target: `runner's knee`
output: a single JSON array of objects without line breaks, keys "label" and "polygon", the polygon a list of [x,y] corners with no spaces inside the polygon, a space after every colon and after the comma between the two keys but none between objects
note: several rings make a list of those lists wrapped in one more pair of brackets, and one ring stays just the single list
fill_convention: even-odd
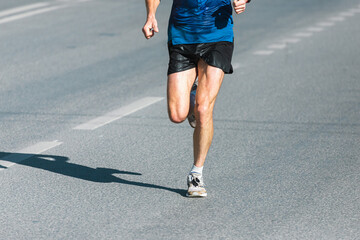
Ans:
[{"label": "runner's knee", "polygon": [[201,103],[196,103],[195,109],[196,117],[197,124],[199,124],[199,126],[203,126],[207,124],[212,118],[212,110],[211,103],[206,101]]},{"label": "runner's knee", "polygon": [[172,122],[176,123],[180,123],[184,121],[187,117],[188,113],[183,112],[169,109],[168,114],[169,114],[169,118]]}]

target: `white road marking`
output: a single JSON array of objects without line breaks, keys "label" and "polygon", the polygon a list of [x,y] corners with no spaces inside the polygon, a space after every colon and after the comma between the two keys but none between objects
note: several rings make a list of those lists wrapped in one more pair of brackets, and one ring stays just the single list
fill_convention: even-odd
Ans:
[{"label": "white road marking", "polygon": [[44,13],[67,7],[68,6],[62,5],[64,6],[57,6],[45,8],[24,13],[12,16],[1,19],[0,20],[0,24],[1,24],[17,20],[32,16]]},{"label": "white road marking", "polygon": [[328,19],[329,21],[340,22],[344,21],[346,19],[343,17],[332,17]]},{"label": "white road marking", "polygon": [[340,16],[347,17],[354,16],[355,13],[348,11],[346,12],[342,12],[338,15]]},{"label": "white road marking", "polygon": [[13,153],[5,156],[1,159],[0,157],[0,171],[5,169],[1,167],[3,167],[8,168],[18,163],[34,156],[34,155],[42,153],[46,151],[62,144],[63,143],[58,141],[54,141],[52,142],[40,142],[34,145],[21,150],[17,153]]},{"label": "white road marking", "polygon": [[297,43],[301,41],[300,39],[296,38],[285,38],[287,39],[283,39],[282,42],[285,43]]},{"label": "white road marking", "polygon": [[325,27],[330,27],[334,25],[334,23],[332,22],[321,22],[317,23],[318,26]]},{"label": "white road marking", "polygon": [[287,45],[285,44],[271,44],[273,45],[269,45],[268,48],[271,49],[282,49],[286,48]]},{"label": "white road marking", "polygon": [[349,11],[355,13],[360,13],[360,8],[354,8]]},{"label": "white road marking", "polygon": [[23,6],[10,9],[3,11],[0,12],[0,17],[2,17],[18,13],[34,9],[44,7],[49,5],[49,3],[45,2],[41,2],[33,4]]},{"label": "white road marking", "polygon": [[238,69],[239,67],[240,69],[241,64],[236,62],[237,63],[233,63],[232,65],[234,70]]},{"label": "white road marking", "polygon": [[116,110],[110,112],[104,115],[77,126],[72,129],[79,130],[92,130],[96,129],[121,118],[131,114],[144,108],[164,99],[163,97],[146,97],[148,98],[143,98],[128,105],[120,108]]},{"label": "white road marking", "polygon": [[78,3],[84,2],[88,2],[93,0],[56,0],[57,2],[61,2],[64,3],[62,2],[69,3],[67,2],[73,3],[80,2]]},{"label": "white road marking", "polygon": [[257,55],[270,55],[274,53],[274,51],[268,50],[259,50],[261,51],[256,51],[252,54]]},{"label": "white road marking", "polygon": [[300,32],[293,35],[296,37],[309,37],[313,35],[313,33],[309,32]]},{"label": "white road marking", "polygon": [[307,28],[307,31],[314,32],[320,32],[324,30],[323,28],[319,27],[311,27]]}]

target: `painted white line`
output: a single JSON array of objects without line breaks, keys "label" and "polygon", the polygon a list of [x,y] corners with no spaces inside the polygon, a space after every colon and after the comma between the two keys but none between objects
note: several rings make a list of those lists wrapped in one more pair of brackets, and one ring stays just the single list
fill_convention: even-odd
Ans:
[{"label": "painted white line", "polygon": [[360,8],[354,8],[350,10],[350,12],[355,13],[360,13]]},{"label": "painted white line", "polygon": [[268,48],[271,49],[282,49],[286,48],[287,45],[285,44],[271,44],[273,45],[269,45]]},{"label": "painted white line", "polygon": [[309,37],[313,35],[313,33],[309,32],[300,32],[293,35],[296,37]]},{"label": "painted white line", "polygon": [[323,28],[319,27],[311,27],[307,28],[307,31],[314,32],[320,32],[324,30]]},{"label": "painted white line", "polygon": [[344,21],[346,19],[343,17],[332,17],[328,19],[329,21],[340,22]]},{"label": "painted white line", "polygon": [[234,70],[238,69],[239,67],[240,69],[241,64],[236,62],[237,63],[233,63],[232,65]]},{"label": "painted white line", "polygon": [[274,53],[274,51],[268,50],[259,50],[261,51],[256,51],[252,54],[257,55],[261,55],[265,56],[266,55],[270,55]]},{"label": "painted white line", "polygon": [[339,16],[348,17],[354,16],[355,13],[348,11],[346,12],[341,12],[339,15]]},{"label": "painted white line", "polygon": [[317,26],[326,27],[330,27],[334,25],[334,23],[332,22],[321,22],[317,23]]},{"label": "painted white line", "polygon": [[0,20],[0,24],[1,24],[13,21],[40,14],[47,12],[53,11],[56,10],[67,7],[65,5],[63,6],[56,6],[52,7],[44,8],[37,10],[32,11],[21,14],[16,15],[8,17],[1,19]]},{"label": "painted white line", "polygon": [[2,17],[18,13],[34,9],[44,7],[49,5],[49,3],[45,2],[41,2],[33,4],[23,6],[10,9],[3,11],[0,12],[0,17]]},{"label": "painted white line", "polygon": [[56,0],[56,2],[67,3],[79,3],[93,1],[91,0]]},{"label": "painted white line", "polygon": [[[21,150],[17,153],[13,153],[5,156],[2,158],[0,158],[0,166],[7,168],[8,168],[18,163],[34,156],[34,155],[42,153],[46,151],[62,144],[63,143],[58,141],[55,141],[51,142],[40,142],[34,145]],[[0,167],[0,171],[5,169]]]},{"label": "painted white line", "polygon": [[72,129],[79,130],[92,130],[96,129],[121,118],[131,114],[164,99],[163,97],[146,97],[148,98],[143,98],[126,106],[120,108],[116,110],[110,112],[104,115],[77,126]]},{"label": "painted white line", "polygon": [[285,38],[287,39],[283,39],[282,42],[285,43],[297,43],[301,41],[300,39],[296,38]]}]

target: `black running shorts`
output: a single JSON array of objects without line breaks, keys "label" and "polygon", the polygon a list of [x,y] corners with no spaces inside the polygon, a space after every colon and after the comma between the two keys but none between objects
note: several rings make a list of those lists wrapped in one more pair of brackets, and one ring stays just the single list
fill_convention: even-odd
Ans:
[{"label": "black running shorts", "polygon": [[169,58],[168,75],[178,72],[184,71],[189,69],[196,68],[199,60],[201,59],[209,65],[222,69],[224,73],[229,74],[233,73],[233,69],[231,63],[234,45],[233,42],[224,42],[205,43],[195,44],[186,44],[172,45],[171,41],[168,44]]}]

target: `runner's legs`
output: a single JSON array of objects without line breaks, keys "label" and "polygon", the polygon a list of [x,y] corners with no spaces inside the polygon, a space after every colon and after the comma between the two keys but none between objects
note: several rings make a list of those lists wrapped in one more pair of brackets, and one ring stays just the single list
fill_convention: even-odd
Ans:
[{"label": "runner's legs", "polygon": [[[198,167],[203,167],[204,163],[213,138],[213,112],[215,101],[221,86],[224,77],[224,73],[221,69],[211,66],[207,64],[201,59],[198,64],[198,84],[196,96],[195,113],[196,123],[196,127],[194,131],[193,137],[194,157],[194,165]],[[189,99],[188,95],[186,99]]]},{"label": "runner's legs", "polygon": [[193,136],[194,158],[194,165],[198,167],[203,167],[204,163],[213,138],[213,110],[216,98],[221,86],[224,75],[223,70],[209,65],[202,60],[200,60],[197,67],[188,70],[175,73],[168,75],[167,97],[168,101],[168,111],[169,117],[172,122],[179,123],[183,122],[187,117],[189,113],[190,103],[190,91],[198,73],[198,86],[196,96],[195,112],[196,122],[196,127]]}]

